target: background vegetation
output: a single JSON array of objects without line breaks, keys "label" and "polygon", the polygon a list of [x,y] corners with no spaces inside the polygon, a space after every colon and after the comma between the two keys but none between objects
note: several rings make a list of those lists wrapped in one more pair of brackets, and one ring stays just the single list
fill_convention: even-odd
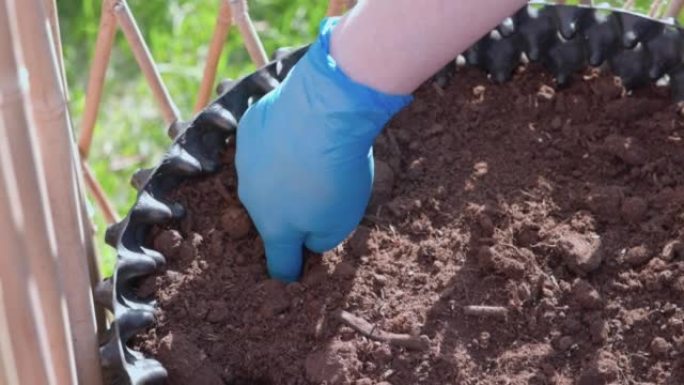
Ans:
[{"label": "background vegetation", "polygon": [[[122,217],[133,203],[136,194],[127,181],[136,169],[155,165],[170,142],[165,133],[166,129],[153,98],[120,31],[107,75],[104,94],[94,138],[90,161],[96,175]],[[190,117],[200,81],[207,49],[215,23],[220,0],[128,0],[163,78],[183,117]],[[79,128],[83,108],[88,73],[98,29],[101,0],[67,0],[58,2],[65,59],[70,91],[71,109],[75,128]],[[311,41],[315,36],[318,24],[324,16],[327,5],[326,0],[251,0],[250,4],[251,14],[268,53],[279,47],[303,44]],[[219,78],[235,78],[254,70],[236,30],[232,28],[219,68]],[[102,242],[105,222],[94,205],[92,212],[98,231],[98,247],[102,260],[103,274],[110,275],[115,258],[113,251]],[[648,10],[649,0],[638,0],[637,6],[640,11]],[[624,2],[618,0],[609,2],[618,6]]]},{"label": "background vegetation", "polygon": [[[125,214],[134,201],[136,193],[128,182],[133,172],[140,168],[154,166],[170,143],[166,134],[166,127],[151,93],[121,32],[119,31],[108,71],[90,157],[90,163],[98,179],[121,215]],[[127,0],[136,18],[164,80],[183,117],[187,119],[191,116],[219,6],[219,0]],[[98,30],[101,0],[58,1],[65,58],[74,126],[78,130],[84,105],[87,79]],[[284,0],[250,1],[250,12],[269,55],[278,47],[308,43],[314,38],[318,23],[324,16],[327,5],[326,1]],[[230,31],[218,72],[218,78],[235,78],[255,70],[242,44],[237,28]],[[98,232],[98,247],[102,260],[103,274],[110,275],[115,255],[112,249],[103,244],[102,235],[106,225],[102,216],[93,203],[92,210]]]}]

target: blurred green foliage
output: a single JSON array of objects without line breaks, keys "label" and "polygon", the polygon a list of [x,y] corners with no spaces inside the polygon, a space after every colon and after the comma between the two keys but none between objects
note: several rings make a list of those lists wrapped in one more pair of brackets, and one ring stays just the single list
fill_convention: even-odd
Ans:
[{"label": "blurred green foliage", "polygon": [[[155,165],[170,142],[165,133],[166,129],[154,100],[121,33],[119,31],[108,69],[103,97],[91,152],[90,163],[98,179],[122,216],[132,205],[136,192],[127,184],[135,169]],[[214,27],[220,0],[128,0],[129,4],[157,64],[162,77],[184,118],[190,118],[201,77],[207,49]],[[66,69],[69,83],[72,116],[78,131],[83,108],[88,74],[98,30],[101,4],[102,0],[58,1]],[[279,47],[298,45],[309,42],[314,38],[318,24],[325,14],[328,1],[284,0],[260,0],[250,2],[250,12],[268,53]],[[218,70],[218,78],[236,78],[255,70],[234,27],[230,32]],[[111,275],[115,254],[103,241],[104,221],[98,210],[92,209],[97,229],[98,248],[102,259],[102,268],[104,276]],[[636,5],[640,12],[648,11],[651,0],[637,0]],[[618,7],[625,2],[613,0],[607,2]]]}]

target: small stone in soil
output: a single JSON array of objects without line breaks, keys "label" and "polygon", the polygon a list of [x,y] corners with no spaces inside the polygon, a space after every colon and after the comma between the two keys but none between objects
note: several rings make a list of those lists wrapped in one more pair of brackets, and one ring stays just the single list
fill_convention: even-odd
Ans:
[{"label": "small stone in soil", "polygon": [[574,341],[572,337],[568,336],[563,336],[558,340],[557,345],[557,349],[560,351],[565,351],[569,349],[574,343]]},{"label": "small stone in soil", "polygon": [[572,289],[572,293],[576,302],[584,309],[601,309],[603,306],[603,302],[599,293],[589,282],[583,279],[577,279],[573,284]]},{"label": "small stone in soil", "polygon": [[163,255],[168,258],[174,258],[177,254],[180,247],[183,239],[180,233],[176,230],[164,230],[155,237],[153,244],[154,249],[158,251]]},{"label": "small stone in soil", "polygon": [[425,168],[425,159],[421,157],[410,162],[410,163],[406,172],[406,176],[410,179],[415,180],[419,178],[424,174]]},{"label": "small stone in soil", "polygon": [[624,259],[626,263],[632,266],[638,266],[643,264],[647,262],[651,259],[652,255],[650,251],[647,247],[643,245],[639,245],[631,248],[625,253]]},{"label": "small stone in soil", "polygon": [[671,261],[675,259],[680,259],[684,257],[684,242],[678,240],[674,240],[669,242],[664,246],[660,256],[660,258],[666,261]]},{"label": "small stone in soil", "polygon": [[650,346],[651,350],[656,357],[666,357],[669,352],[671,348],[671,344],[661,337],[657,337],[652,340]]},{"label": "small stone in soil", "polygon": [[621,188],[617,186],[599,186],[592,189],[586,199],[587,207],[595,214],[601,218],[610,222],[614,222],[620,211],[622,201],[624,194]]},{"label": "small stone in soil", "polygon": [[202,244],[204,240],[201,234],[194,232],[192,232],[189,236],[188,238],[193,247],[197,248]]},{"label": "small stone in soil", "polygon": [[157,356],[165,363],[165,367],[169,371],[169,375],[176,383],[189,384],[224,385],[219,368],[215,366],[205,353],[188,338],[177,332],[167,335],[160,340]]},{"label": "small stone in soil", "polygon": [[597,269],[600,265],[602,261],[602,253],[600,249],[601,241],[598,235],[592,232],[581,234],[571,230],[560,233],[558,237],[558,244],[560,251],[567,266],[572,270],[579,274],[583,274],[591,272]]},{"label": "small stone in soil", "polygon": [[509,256],[494,247],[483,246],[479,249],[477,257],[480,268],[486,271],[488,270],[492,270],[497,273],[513,278],[521,278],[525,273],[525,265],[524,263]]},{"label": "small stone in soil", "polygon": [[197,254],[197,250],[190,241],[183,241],[179,249],[179,253],[178,254],[181,260],[187,261],[196,259]]},{"label": "small stone in soil", "polygon": [[593,343],[602,343],[606,341],[608,337],[609,332],[609,328],[607,323],[604,319],[597,318],[591,322],[590,327],[590,332],[592,339]]},{"label": "small stone in soil", "polygon": [[226,233],[233,239],[240,239],[248,235],[252,225],[251,221],[247,213],[244,209],[237,207],[228,207],[221,216],[221,224]]},{"label": "small stone in soil", "polygon": [[620,370],[618,365],[617,360],[613,354],[607,351],[600,351],[595,358],[590,364],[582,373],[578,381],[578,385],[605,385],[611,383],[617,379]]}]

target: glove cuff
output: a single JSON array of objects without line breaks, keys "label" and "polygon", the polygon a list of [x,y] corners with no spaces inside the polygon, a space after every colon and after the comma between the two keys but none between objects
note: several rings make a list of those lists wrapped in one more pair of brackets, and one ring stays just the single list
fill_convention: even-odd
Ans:
[{"label": "glove cuff", "polygon": [[332,17],[323,19],[320,25],[319,36],[309,49],[306,58],[314,68],[328,76],[340,89],[344,90],[346,94],[351,95],[354,100],[363,110],[372,111],[378,119],[379,129],[398,112],[413,100],[412,95],[403,95],[391,94],[380,91],[353,80],[339,67],[336,61],[330,54],[330,46],[332,31],[339,21],[339,17]]}]

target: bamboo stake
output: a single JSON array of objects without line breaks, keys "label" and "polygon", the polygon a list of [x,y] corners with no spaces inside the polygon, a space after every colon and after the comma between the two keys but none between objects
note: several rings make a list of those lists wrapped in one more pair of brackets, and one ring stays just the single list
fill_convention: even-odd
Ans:
[{"label": "bamboo stake", "polygon": [[[84,242],[90,280],[90,286],[93,294],[96,286],[102,279],[101,268],[94,241],[94,235],[95,233],[93,223],[87,215],[83,215],[82,219],[86,242]],[[105,309],[94,302],[95,320],[96,328],[99,337],[107,330],[107,321]],[[82,212],[87,213],[86,201],[83,192],[79,197],[79,202]],[[80,182],[78,186],[84,186]],[[78,191],[83,191],[81,187]]]},{"label": "bamboo stake", "polygon": [[636,0],[627,0],[623,6],[623,9],[627,10],[631,10],[633,8],[635,1]]},{"label": "bamboo stake", "polygon": [[179,113],[177,108],[170,96],[166,87],[163,82],[154,62],[150,52],[126,1],[124,0],[117,0],[114,6],[114,13],[118,22],[142,71],[161,109],[162,115],[166,123],[169,124],[179,120]]},{"label": "bamboo stake", "polygon": [[19,372],[23,384],[77,384],[67,312],[60,280],[60,268],[56,256],[55,231],[50,217],[41,158],[37,147],[36,134],[33,121],[25,106],[29,101],[26,94],[26,79],[19,80],[19,74],[25,73],[24,60],[18,47],[13,41],[13,37],[20,36],[15,1],[0,2],[0,101],[2,113],[0,123],[0,158],[0,179],[0,215],[3,219],[0,230],[0,243],[4,249],[0,256],[0,282],[10,295],[3,299],[6,303]]},{"label": "bamboo stake", "polygon": [[200,85],[196,103],[193,111],[197,112],[206,106],[211,95],[216,76],[217,69],[221,55],[231,24],[231,12],[228,0],[220,0],[221,3],[211,43],[210,44],[206,60],[202,81]]},{"label": "bamboo stake", "polygon": [[98,35],[96,42],[93,60],[91,64],[81,125],[81,129],[79,141],[79,151],[84,158],[88,157],[92,140],[93,133],[101,101],[102,91],[106,72],[115,38],[117,25],[113,10],[113,0],[103,0]]},{"label": "bamboo stake", "polygon": [[347,1],[345,0],[329,0],[328,7],[326,14],[326,15],[330,17],[333,16],[338,16],[342,14],[344,12],[347,5]]},{"label": "bamboo stake", "polygon": [[648,12],[648,16],[651,17],[656,17],[658,12],[659,11],[662,4],[662,0],[654,0],[651,4],[651,5]]},{"label": "bamboo stake", "polygon": [[246,0],[228,0],[233,17],[233,21],[237,25],[246,48],[252,60],[257,67],[263,67],[268,61],[263,45],[259,38],[248,12],[248,8]]},{"label": "bamboo stake", "polygon": [[63,58],[63,53],[60,27],[56,4],[56,0],[44,0],[45,8],[51,31],[55,52],[57,53],[57,57],[60,74],[60,79],[62,86],[63,92],[67,100],[70,100],[68,86],[66,77],[66,73]]},{"label": "bamboo stake", "polygon": [[101,208],[107,224],[112,224],[120,221],[120,218],[112,205],[107,198],[104,191],[98,182],[89,166],[84,159],[81,162],[81,166],[87,186],[95,199],[99,207]]},{"label": "bamboo stake", "polygon": [[[4,219],[0,224],[0,244],[3,248],[0,258],[0,283],[0,348],[0,366],[4,367],[4,375],[0,376],[0,380],[7,379],[1,384],[56,384],[55,376],[51,361],[49,349],[41,339],[47,332],[44,325],[37,323],[32,309],[40,308],[40,303],[36,303],[35,298],[31,298],[29,284],[32,280],[27,270],[26,262],[17,241],[18,234],[10,208],[17,202],[10,202],[7,192],[3,187],[0,191],[0,214]],[[0,119],[0,149],[4,150],[6,138],[4,123]],[[2,173],[12,166],[4,163],[0,165],[0,180],[6,178]],[[0,156],[3,159],[4,151]]]},{"label": "bamboo stake", "polygon": [[664,15],[665,18],[677,18],[681,12],[682,9],[684,5],[684,0],[671,0],[667,9],[667,10]]},{"label": "bamboo stake", "polygon": [[80,383],[97,385],[103,383],[99,368],[99,350],[96,335],[91,287],[84,245],[85,241],[81,218],[82,213],[78,203],[79,193],[77,189],[74,156],[76,149],[72,141],[72,129],[62,85],[58,56],[51,41],[51,31],[45,23],[40,22],[46,18],[41,0],[19,0],[14,17],[17,21],[21,46],[29,76],[31,107],[38,134],[44,169],[53,224],[56,229],[57,253],[61,267],[70,273],[69,279],[63,281],[63,288],[66,296],[78,379]]},{"label": "bamboo stake", "polygon": [[12,350],[10,329],[6,317],[7,313],[7,309],[4,303],[3,296],[3,289],[1,284],[0,286],[0,384],[19,384],[19,375],[17,372],[17,366],[14,352]]},{"label": "bamboo stake", "polygon": [[[90,286],[93,293],[96,286],[102,279],[100,265],[94,241],[95,229],[94,225],[89,216],[89,210],[87,204],[86,193],[83,172],[80,166],[80,157],[78,153],[73,153],[74,165],[74,172],[76,176],[76,191],[78,191],[78,203],[83,214],[81,218],[84,235],[84,244],[90,280]],[[94,303],[94,307],[96,320],[96,329],[100,335],[107,329],[105,309]]]}]

